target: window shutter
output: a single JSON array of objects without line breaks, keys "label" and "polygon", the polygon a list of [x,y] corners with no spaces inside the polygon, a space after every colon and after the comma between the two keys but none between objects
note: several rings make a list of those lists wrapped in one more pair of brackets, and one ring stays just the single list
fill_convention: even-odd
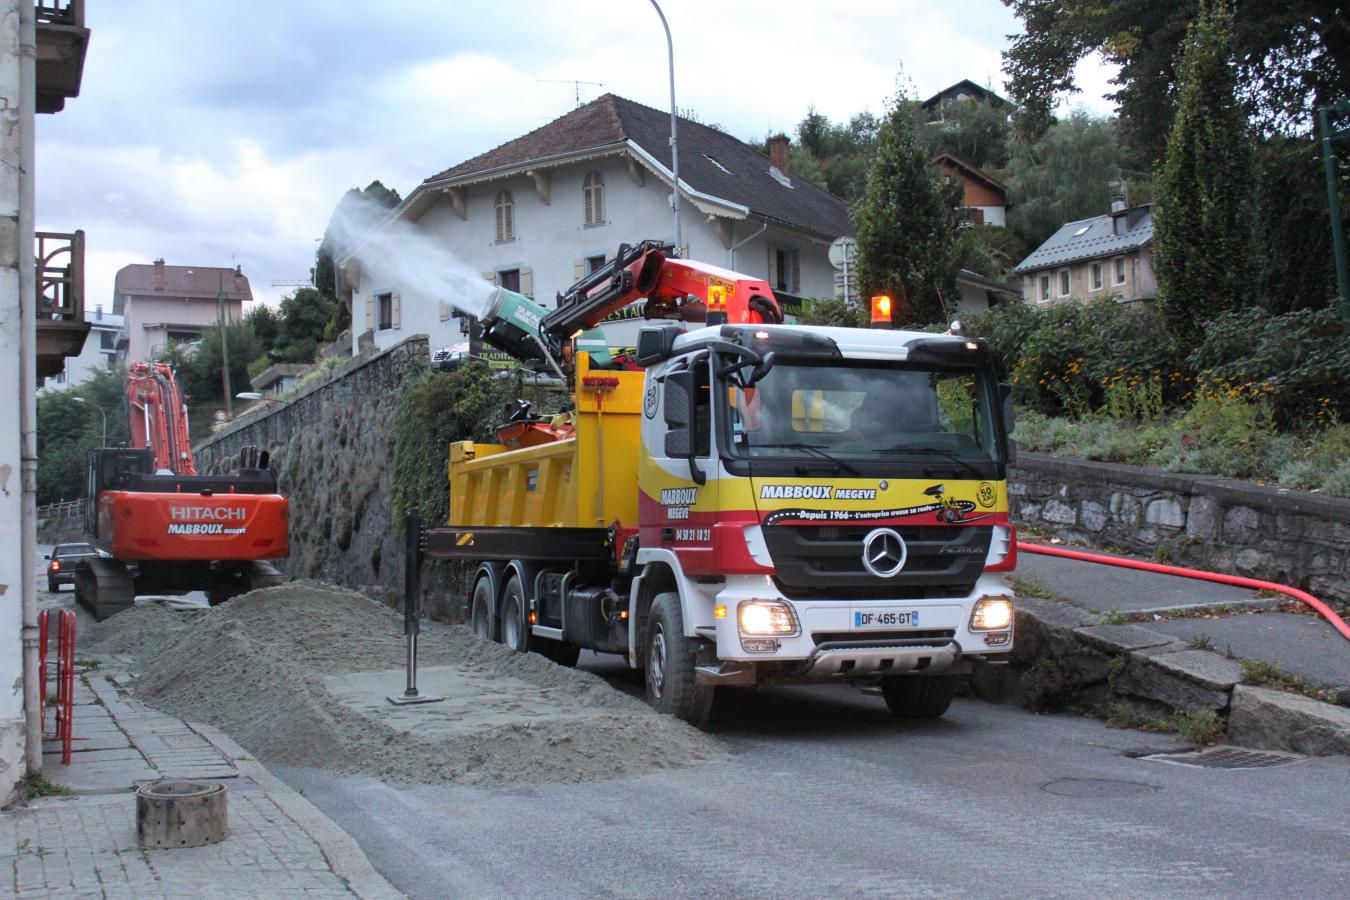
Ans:
[{"label": "window shutter", "polygon": [[506,241],[514,240],[513,203],[509,200],[505,207],[505,219]]},{"label": "window shutter", "polygon": [[578,259],[574,261],[574,283],[580,281],[585,275],[585,259]]},{"label": "window shutter", "polygon": [[777,262],[777,250],[770,245],[767,252],[767,280],[771,288],[775,287],[778,283]]},{"label": "window shutter", "polygon": [[791,255],[792,269],[792,275],[790,284],[792,291],[800,293],[801,289],[800,260],[800,251],[793,251]]},{"label": "window shutter", "polygon": [[391,300],[391,326],[393,330],[399,330],[401,323],[401,300],[399,292],[393,292]]},{"label": "window shutter", "polygon": [[589,177],[583,191],[584,195],[584,225],[591,225],[595,222],[593,201],[594,197],[594,193]]},{"label": "window shutter", "polygon": [[375,326],[375,301],[374,294],[367,294],[365,303],[366,311],[366,330],[369,331],[373,330]]},{"label": "window shutter", "polygon": [[534,296],[533,285],[532,268],[527,266],[520,269],[520,293],[532,300]]},{"label": "window shutter", "polygon": [[443,300],[439,302],[439,317],[440,321],[448,321],[450,317],[450,304]]}]

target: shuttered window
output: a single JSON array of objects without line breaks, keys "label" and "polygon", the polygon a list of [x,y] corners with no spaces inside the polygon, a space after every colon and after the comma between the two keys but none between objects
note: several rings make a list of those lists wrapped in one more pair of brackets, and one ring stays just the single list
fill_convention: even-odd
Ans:
[{"label": "shuttered window", "polygon": [[511,191],[501,191],[496,196],[495,202],[496,224],[496,239],[498,243],[509,242],[515,240],[514,229],[514,215],[513,210],[514,206]]},{"label": "shuttered window", "polygon": [[602,176],[597,172],[592,172],[585,177],[583,190],[584,198],[584,225],[593,226],[605,224],[604,197],[604,189]]}]

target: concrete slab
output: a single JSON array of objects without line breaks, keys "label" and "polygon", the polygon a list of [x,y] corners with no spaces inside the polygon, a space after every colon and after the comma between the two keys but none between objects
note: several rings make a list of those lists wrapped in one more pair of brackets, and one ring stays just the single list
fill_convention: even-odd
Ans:
[{"label": "concrete slab", "polygon": [[1314,755],[1350,754],[1350,710],[1340,706],[1321,702],[1299,695],[1257,687],[1240,685],[1234,689],[1228,732],[1230,741],[1245,746],[1262,749],[1287,750]]},{"label": "concrete slab", "polygon": [[522,721],[542,721],[559,718],[574,719],[595,716],[614,716],[614,709],[589,707],[577,702],[564,691],[554,692],[515,678],[487,674],[454,666],[436,666],[419,669],[417,680],[419,691],[444,697],[442,702],[398,707],[388,702],[387,695],[402,692],[406,682],[405,669],[399,669],[328,676],[325,681],[328,690],[335,700],[362,714],[400,731],[426,736],[454,732],[474,731]]},{"label": "concrete slab", "polygon": [[1182,619],[1154,622],[1147,625],[1149,629],[1185,640],[1207,638],[1212,648],[1222,653],[1231,653],[1240,658],[1270,662],[1315,684],[1335,689],[1342,695],[1342,703],[1350,704],[1350,645],[1323,618],[1293,613],[1260,613],[1209,619]]},{"label": "concrete slab", "polygon": [[1105,652],[1120,653],[1173,644],[1176,639],[1170,635],[1136,625],[1125,624],[1121,625],[1100,625],[1076,628],[1073,633],[1086,643]]},{"label": "concrete slab", "polygon": [[1144,654],[1172,675],[1189,680],[1211,690],[1228,691],[1242,680],[1243,668],[1240,663],[1213,652],[1197,649],[1186,649],[1173,652],[1148,652]]}]

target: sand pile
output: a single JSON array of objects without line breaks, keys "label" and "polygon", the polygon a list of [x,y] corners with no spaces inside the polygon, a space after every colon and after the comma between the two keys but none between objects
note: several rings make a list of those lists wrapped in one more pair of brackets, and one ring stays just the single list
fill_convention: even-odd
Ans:
[{"label": "sand pile", "polygon": [[[482,785],[582,781],[638,774],[721,757],[720,743],[612,688],[595,675],[558,666],[535,654],[520,655],[478,640],[465,628],[424,630],[419,643],[420,669],[455,678],[456,701],[419,720],[416,707],[396,710],[368,691],[362,703],[331,686],[372,680],[354,674],[400,667],[405,646],[400,615],[362,595],[323,584],[300,582],[248,593],[204,613],[139,608],[118,614],[93,629],[92,649],[136,655],[142,670],[134,688],[141,699],[178,716],[216,725],[266,762],[326,768],[344,774],[363,774],[400,782],[456,782]],[[403,682],[389,674],[388,693],[400,691]],[[432,731],[417,733],[427,722],[435,722]]]}]

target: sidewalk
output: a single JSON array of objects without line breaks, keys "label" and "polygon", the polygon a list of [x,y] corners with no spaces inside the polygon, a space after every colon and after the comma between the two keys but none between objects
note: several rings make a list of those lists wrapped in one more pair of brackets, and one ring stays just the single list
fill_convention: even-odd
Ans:
[{"label": "sidewalk", "polygon": [[[0,814],[0,894],[28,897],[235,897],[262,898],[299,896],[384,898],[401,896],[372,867],[355,842],[304,798],[280,781],[226,736],[209,727],[187,723],[149,708],[128,695],[126,673],[96,669],[82,674],[75,694],[74,747],[71,766],[61,766],[59,752],[47,754],[44,772],[52,783],[69,788],[73,794],[33,799],[27,806]],[[162,778],[187,778],[225,783],[228,791],[230,836],[220,844],[172,850],[143,850],[137,845],[135,785]]]}]

